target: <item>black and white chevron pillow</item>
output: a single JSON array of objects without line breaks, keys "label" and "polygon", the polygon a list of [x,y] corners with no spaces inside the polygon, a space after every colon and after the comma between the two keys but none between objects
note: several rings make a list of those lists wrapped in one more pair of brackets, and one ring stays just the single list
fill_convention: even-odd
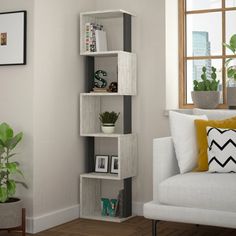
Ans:
[{"label": "black and white chevron pillow", "polygon": [[208,150],[208,158],[209,172],[236,172],[236,130],[232,129],[223,129],[219,128],[207,127]]}]

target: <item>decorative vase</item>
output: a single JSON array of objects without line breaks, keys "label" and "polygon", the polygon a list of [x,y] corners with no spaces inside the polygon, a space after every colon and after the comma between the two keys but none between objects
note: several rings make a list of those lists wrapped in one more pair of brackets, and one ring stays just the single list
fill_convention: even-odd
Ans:
[{"label": "decorative vase", "polygon": [[10,198],[9,202],[1,203],[0,204],[0,229],[5,229],[19,227],[22,223],[22,210],[23,204],[22,200],[15,198]]},{"label": "decorative vase", "polygon": [[220,101],[220,92],[218,91],[192,91],[191,93],[193,102],[196,108],[209,109],[213,109],[217,107]]},{"label": "decorative vase", "polygon": [[105,123],[103,124],[102,124],[101,128],[103,133],[110,134],[114,133],[115,129],[115,125],[111,123]]}]

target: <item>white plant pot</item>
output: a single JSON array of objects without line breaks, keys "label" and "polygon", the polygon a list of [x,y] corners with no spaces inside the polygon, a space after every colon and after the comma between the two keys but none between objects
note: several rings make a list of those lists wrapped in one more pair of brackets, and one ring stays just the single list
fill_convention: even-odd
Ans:
[{"label": "white plant pot", "polygon": [[14,228],[20,226],[22,223],[22,210],[23,204],[22,200],[18,199],[13,199],[16,200],[11,202],[5,203],[0,203],[0,229]]},{"label": "white plant pot", "polygon": [[115,128],[114,124],[103,124],[101,127],[103,133],[110,134],[114,133],[115,129]]}]

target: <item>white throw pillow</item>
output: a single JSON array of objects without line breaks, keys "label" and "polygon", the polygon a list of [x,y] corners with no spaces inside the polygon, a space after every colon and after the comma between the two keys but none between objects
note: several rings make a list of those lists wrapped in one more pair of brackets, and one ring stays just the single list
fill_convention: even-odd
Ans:
[{"label": "white throw pillow", "polygon": [[204,109],[194,108],[193,110],[193,114],[196,115],[205,115],[207,116],[209,120],[221,120],[233,117],[234,116],[236,116],[236,112],[235,110],[231,110],[227,109],[223,110],[218,109],[214,109],[208,110],[210,109]]},{"label": "white throw pillow", "polygon": [[197,157],[198,153],[197,148],[196,133],[195,129],[194,120],[199,119],[207,120],[207,116],[205,115],[189,115],[171,111],[169,113],[170,125],[171,135],[173,139],[176,155],[177,160],[180,171],[180,173],[185,173],[193,170],[197,165]]},{"label": "white throw pillow", "polygon": [[207,127],[208,149],[208,156],[209,172],[236,172],[236,130],[232,129],[223,129],[219,128]]}]

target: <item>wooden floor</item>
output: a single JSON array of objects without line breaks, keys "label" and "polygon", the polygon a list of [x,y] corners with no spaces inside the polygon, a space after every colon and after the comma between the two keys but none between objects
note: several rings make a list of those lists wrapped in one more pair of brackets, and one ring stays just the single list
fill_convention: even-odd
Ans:
[{"label": "wooden floor", "polygon": [[[151,221],[147,220],[142,217],[136,217],[132,219],[123,223],[111,223],[81,219],[77,220],[71,222],[51,229],[34,235],[37,236],[151,236]],[[236,235],[236,230],[215,227],[201,226],[192,225],[188,224],[184,224],[165,222],[159,222],[158,227],[158,236],[232,236]],[[0,236],[22,236],[18,233],[14,233],[0,232]],[[26,236],[30,236],[29,234]]]}]

